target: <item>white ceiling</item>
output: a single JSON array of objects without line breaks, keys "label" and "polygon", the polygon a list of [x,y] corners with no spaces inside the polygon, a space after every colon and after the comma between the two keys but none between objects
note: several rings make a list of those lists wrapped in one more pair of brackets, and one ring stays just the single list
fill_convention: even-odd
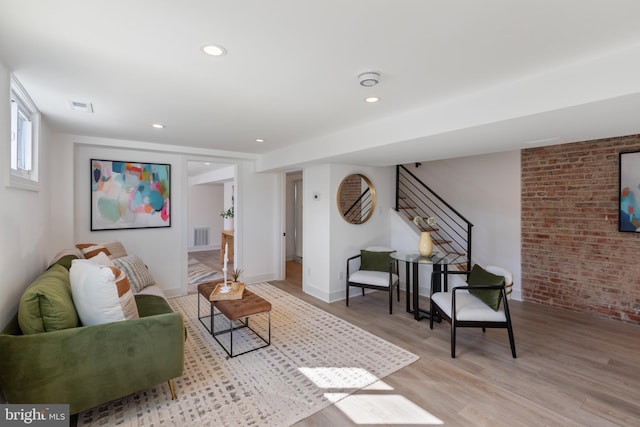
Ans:
[{"label": "white ceiling", "polygon": [[[640,1],[634,0],[431,0],[271,0],[163,0],[109,1],[63,0],[0,0],[0,60],[16,75],[53,128],[66,133],[260,155],[258,170],[285,169],[322,160],[382,165],[451,157],[640,132],[640,24]],[[357,76],[370,69],[381,73],[381,83],[372,89],[359,86]],[[228,55],[216,58],[202,54],[201,46],[214,43],[226,47]],[[94,114],[74,112],[69,107],[69,100],[93,103]],[[382,98],[378,104],[367,104],[362,100],[371,94]],[[167,127],[158,131],[150,126],[158,121]]]}]

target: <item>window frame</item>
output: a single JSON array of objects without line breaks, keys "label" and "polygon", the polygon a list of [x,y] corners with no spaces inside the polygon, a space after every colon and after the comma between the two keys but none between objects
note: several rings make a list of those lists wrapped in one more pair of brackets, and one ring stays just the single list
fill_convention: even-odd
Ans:
[{"label": "window frame", "polygon": [[[39,143],[40,135],[41,115],[38,109],[25,90],[15,76],[11,73],[10,82],[9,100],[11,116],[10,127],[10,150],[7,184],[9,187],[33,191],[39,191],[40,187],[38,178],[39,172]],[[17,130],[14,130],[20,116],[24,119],[23,122],[31,124],[26,130],[29,141],[26,141],[26,146],[21,151],[25,153],[27,158],[23,158],[24,168],[18,167],[18,151]]]}]

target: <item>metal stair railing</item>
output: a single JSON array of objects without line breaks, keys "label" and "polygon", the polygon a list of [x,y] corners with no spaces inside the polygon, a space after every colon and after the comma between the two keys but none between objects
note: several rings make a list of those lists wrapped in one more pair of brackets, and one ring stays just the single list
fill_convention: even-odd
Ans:
[{"label": "metal stair railing", "polygon": [[431,233],[434,246],[440,247],[444,252],[456,254],[466,258],[468,271],[471,267],[471,241],[473,224],[462,215],[441,197],[433,191],[403,165],[396,165],[396,194],[395,211],[404,212],[407,218],[412,221],[417,216],[423,219],[422,224],[426,223],[427,218],[432,217],[436,218],[436,225],[432,228],[426,228],[416,225],[420,231],[427,231]]},{"label": "metal stair railing", "polygon": [[368,187],[353,203],[345,212],[343,216],[344,216],[347,221],[354,224],[361,224],[363,221],[363,212],[368,212],[371,208],[373,201],[372,193]]}]

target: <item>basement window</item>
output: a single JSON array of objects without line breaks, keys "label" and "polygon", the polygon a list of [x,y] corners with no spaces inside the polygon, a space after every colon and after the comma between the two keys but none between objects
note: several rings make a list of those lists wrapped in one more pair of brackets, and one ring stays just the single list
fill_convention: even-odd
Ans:
[{"label": "basement window", "polygon": [[16,78],[11,74],[10,86],[11,130],[11,145],[10,168],[8,183],[10,187],[34,191],[39,191],[38,178],[38,148],[40,124],[40,114],[37,108],[27,93]]}]

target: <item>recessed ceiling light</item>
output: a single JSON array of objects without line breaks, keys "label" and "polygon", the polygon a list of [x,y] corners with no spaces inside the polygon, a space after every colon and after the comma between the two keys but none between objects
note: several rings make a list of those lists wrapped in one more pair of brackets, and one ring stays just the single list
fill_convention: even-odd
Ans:
[{"label": "recessed ceiling light", "polygon": [[380,99],[377,97],[369,97],[364,100],[368,103],[375,103],[379,101]]},{"label": "recessed ceiling light", "polygon": [[211,164],[212,163],[208,162],[203,163],[208,166],[211,165]]},{"label": "recessed ceiling light", "polygon": [[226,54],[226,49],[221,46],[217,45],[207,45],[202,47],[203,52],[209,55],[214,56],[222,56]]},{"label": "recessed ceiling light", "polygon": [[256,142],[258,143],[262,143],[266,140],[262,139],[256,139]]},{"label": "recessed ceiling light", "polygon": [[152,124],[152,127],[157,129],[161,129],[165,128],[165,125],[160,123],[156,123]]}]

